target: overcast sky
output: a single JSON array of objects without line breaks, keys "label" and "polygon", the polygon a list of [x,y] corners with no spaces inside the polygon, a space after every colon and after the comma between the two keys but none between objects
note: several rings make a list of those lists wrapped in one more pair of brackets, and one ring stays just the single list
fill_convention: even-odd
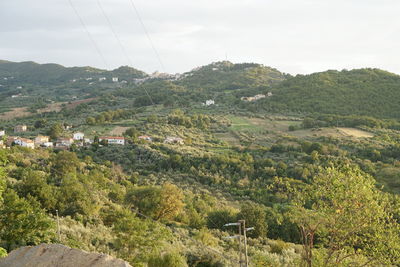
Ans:
[{"label": "overcast sky", "polygon": [[[270,66],[291,74],[316,72],[331,69],[349,69],[363,67],[376,67],[400,74],[400,0],[133,0],[167,72],[171,73],[188,71],[194,67],[226,59],[235,62],[255,62]],[[71,0],[81,16],[96,44],[106,60],[105,64],[67,0],[0,0],[0,59],[15,61],[35,61],[41,63],[57,63],[69,66],[93,66],[103,68],[114,68],[132,63],[133,67],[149,72],[163,69],[131,5],[130,0]],[[100,1],[123,47],[121,48],[96,1]],[[124,48],[129,58],[124,55]]]}]

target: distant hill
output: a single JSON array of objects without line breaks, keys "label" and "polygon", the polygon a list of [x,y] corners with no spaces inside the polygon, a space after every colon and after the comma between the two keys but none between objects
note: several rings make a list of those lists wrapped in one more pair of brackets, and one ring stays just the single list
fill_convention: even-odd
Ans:
[{"label": "distant hill", "polygon": [[223,61],[210,64],[193,70],[189,72],[185,73],[185,78],[178,82],[179,85],[183,85],[189,89],[202,89],[208,91],[220,91],[231,90],[264,86],[268,86],[280,82],[286,78],[285,75],[276,69],[264,66],[260,64],[250,63],[234,64],[228,61]]},{"label": "distant hill", "polygon": [[[18,63],[0,60],[0,103],[4,110],[19,106],[31,106],[33,102],[39,107],[44,102],[54,101],[59,102],[99,96],[106,94],[117,96],[126,101],[134,100],[134,106],[144,106],[154,104],[163,104],[167,106],[178,106],[204,102],[207,99],[216,99],[218,104],[234,105],[242,108],[248,106],[252,111],[265,110],[269,112],[316,114],[361,115],[383,118],[400,118],[400,76],[389,72],[377,69],[362,69],[337,71],[333,70],[307,75],[290,76],[270,67],[254,63],[235,64],[228,61],[215,62],[179,75],[149,76],[145,72],[126,66],[110,71],[89,67],[66,67],[55,64],[39,64],[32,62],[24,62]],[[272,91],[272,96],[253,103],[245,103],[239,100],[241,96],[249,96]],[[112,82],[112,77],[118,77],[119,82]],[[21,97],[11,98],[16,95]]]},{"label": "distant hill", "polygon": [[90,67],[66,67],[56,64],[40,64],[33,62],[21,62],[19,63],[0,60],[0,77],[4,79],[6,77],[8,82],[15,81],[22,83],[35,84],[54,84],[66,82],[75,79],[97,78],[102,75],[112,77],[110,76],[119,74],[121,78],[125,79],[126,78],[142,78],[148,75],[143,72],[129,67],[121,67],[112,71],[108,71]]},{"label": "distant hill", "polygon": [[[56,64],[40,64],[33,62],[22,62],[18,63],[8,61],[0,60],[0,102],[2,107],[12,108],[18,106],[26,106],[34,103],[46,101],[67,101],[95,96],[122,86],[129,83],[133,84],[134,79],[147,77],[148,76],[145,72],[126,66],[110,71],[89,67],[66,67]],[[126,81],[123,83],[116,83],[112,81],[112,77],[118,77],[119,82]],[[15,96],[19,97],[10,99]]]},{"label": "distant hill", "polygon": [[352,115],[364,115],[382,118],[400,118],[400,76],[389,72],[377,69],[358,69],[349,71],[345,70],[341,71],[330,70],[325,72],[310,74],[312,75],[299,75],[287,79],[278,84],[274,85],[271,89],[273,96],[260,101],[256,104],[269,111],[280,112],[287,111],[305,113]]}]

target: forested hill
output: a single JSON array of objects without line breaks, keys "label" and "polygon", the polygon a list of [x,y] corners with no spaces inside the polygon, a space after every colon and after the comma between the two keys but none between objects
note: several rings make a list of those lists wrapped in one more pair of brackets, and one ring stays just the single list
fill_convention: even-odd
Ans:
[{"label": "forested hill", "polygon": [[299,75],[287,79],[271,88],[274,96],[258,102],[261,106],[269,111],[276,111],[280,112],[285,111],[308,113],[351,115],[365,115],[382,118],[400,118],[400,112],[399,106],[400,102],[400,76],[389,72],[377,69],[358,69],[349,71],[345,70],[341,71],[330,70],[325,72],[310,74],[312,75]]},{"label": "forested hill", "polygon": [[1,76],[4,84],[4,81],[30,84],[53,85],[69,81],[75,79],[83,78],[83,79],[96,77],[100,75],[106,76],[110,76],[118,74],[122,76],[129,76],[131,78],[141,78],[147,76],[144,72],[128,67],[121,67],[118,69],[110,71],[89,67],[66,67],[56,64],[39,64],[31,61],[25,62],[13,62],[0,60],[0,78]]},{"label": "forested hill", "polygon": [[[139,70],[126,66],[110,71],[87,67],[75,67],[69,68],[55,64],[39,64],[32,62],[24,62],[18,63],[0,60],[0,94],[2,105],[8,109],[52,101],[58,102],[99,96],[106,94],[118,96],[126,100],[134,100],[136,106],[144,106],[152,104],[148,96],[143,93],[145,87],[155,104],[176,105],[200,103],[208,99],[215,99],[218,103],[229,107],[236,106],[242,102],[241,107],[248,106],[251,111],[261,110],[280,113],[321,114],[360,115],[382,118],[400,118],[400,76],[389,72],[377,69],[363,69],[338,71],[334,70],[306,75],[292,76],[281,72],[276,69],[259,64],[251,63],[236,64],[226,61],[212,63],[182,74],[157,74],[149,75]],[[250,96],[271,91],[274,95],[253,103],[245,103],[239,100],[243,96]],[[118,82],[113,82],[111,77],[118,77]],[[22,97],[11,99],[17,95]]]},{"label": "forested hill", "polygon": [[191,72],[185,73],[185,78],[178,82],[179,85],[182,85],[189,89],[202,89],[208,91],[219,91],[230,90],[259,87],[260,86],[267,86],[278,83],[285,79],[287,76],[276,69],[259,64],[251,63],[234,64],[228,61],[223,61],[221,62],[217,62],[192,70]]}]

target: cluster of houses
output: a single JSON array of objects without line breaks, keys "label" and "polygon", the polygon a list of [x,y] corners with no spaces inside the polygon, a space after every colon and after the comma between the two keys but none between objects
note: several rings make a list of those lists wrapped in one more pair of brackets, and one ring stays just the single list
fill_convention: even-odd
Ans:
[{"label": "cluster of houses", "polygon": [[[17,136],[9,136],[3,141],[5,134],[6,136],[5,130],[0,130],[0,148],[10,147],[14,145],[33,149],[40,147],[49,148],[64,149],[68,149],[74,144],[77,146],[84,146],[92,144],[93,140],[85,137],[84,133],[78,132],[73,133],[72,137],[62,137],[58,138],[55,142],[51,141],[49,136],[39,135],[33,139],[30,139]],[[125,137],[117,136],[99,136],[99,143],[105,142],[110,145],[125,145],[126,141]],[[167,136],[164,141],[165,144],[184,144],[184,140],[182,138],[173,136]],[[27,125],[18,125],[14,127],[14,132],[18,133],[27,131]],[[152,137],[146,135],[138,136],[138,139],[148,142],[152,142],[153,141]]]},{"label": "cluster of houses", "polygon": [[144,78],[137,78],[133,80],[136,85],[141,84],[145,82],[146,81],[154,79],[160,79],[165,80],[176,81],[188,76],[184,75],[186,74],[175,73],[177,74],[161,73],[156,71],[150,75]]},{"label": "cluster of houses", "polygon": [[241,97],[242,102],[243,101],[250,102],[256,101],[263,98],[270,97],[273,95],[271,94],[273,93],[269,92],[265,95],[266,94],[258,94],[254,96],[248,97]]},{"label": "cluster of houses", "polygon": [[[111,77],[111,81],[114,83],[120,83],[118,82],[125,84],[128,82],[125,80],[120,81],[118,77]],[[92,85],[96,82],[94,82],[92,77],[88,77],[90,78],[86,78],[83,80],[89,81],[89,85]],[[107,80],[107,78],[105,77],[99,77],[98,80],[99,82],[103,82]],[[84,78],[81,78],[77,79],[73,79],[70,81],[74,83],[77,82],[78,80],[82,80]]]},{"label": "cluster of houses", "polygon": [[[0,130],[0,148],[10,147],[14,145],[33,149],[38,147],[42,147],[49,148],[54,147],[58,149],[67,149],[74,144],[80,146],[89,145],[93,143],[93,140],[85,137],[84,133],[78,132],[73,133],[72,137],[62,137],[58,138],[55,142],[51,141],[49,136],[39,135],[33,139],[30,139],[17,136],[7,136],[4,143],[3,139],[5,135],[5,130]],[[125,145],[126,141],[124,137],[118,136],[99,136],[99,142],[106,142],[111,145]],[[14,127],[14,132],[19,133],[27,131],[27,125],[19,125]]]}]

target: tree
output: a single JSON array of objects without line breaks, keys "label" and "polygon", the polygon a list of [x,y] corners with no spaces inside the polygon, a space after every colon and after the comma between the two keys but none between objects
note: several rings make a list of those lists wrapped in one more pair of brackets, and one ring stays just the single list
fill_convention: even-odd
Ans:
[{"label": "tree", "polygon": [[9,189],[4,194],[4,202],[3,206],[0,210],[0,239],[4,242],[4,246],[9,250],[19,246],[28,245],[36,245],[43,242],[50,242],[55,236],[54,223],[45,213],[40,207],[39,203],[31,197],[26,198],[28,199],[19,198],[15,191]]},{"label": "tree", "polygon": [[224,208],[226,209],[222,209],[210,212],[207,217],[207,227],[211,229],[213,228],[226,230],[227,229],[223,227],[224,224],[234,222],[237,220],[237,212],[231,208]]},{"label": "tree", "polygon": [[76,173],[77,170],[80,166],[80,162],[78,158],[74,152],[64,151],[62,151],[55,155],[55,156],[52,161],[52,171],[56,178],[57,177],[61,177],[69,173]]},{"label": "tree", "polygon": [[56,200],[53,188],[47,183],[47,178],[42,171],[34,171],[29,169],[23,172],[22,179],[21,183],[17,186],[17,190],[20,195],[27,197],[30,195],[36,198],[41,204],[41,206],[47,210],[54,210]]},{"label": "tree", "polygon": [[[62,182],[59,188],[59,194],[56,196],[58,197],[57,206],[61,214],[66,216],[68,215],[72,216],[83,215],[88,216],[94,214],[97,210],[96,203],[90,189],[89,190],[90,186],[87,182],[86,184],[78,180],[76,176],[72,174],[63,177]],[[83,177],[84,181],[88,179],[87,177]]]},{"label": "tree", "polygon": [[62,124],[58,123],[55,124],[50,127],[52,128],[50,128],[48,133],[49,135],[52,139],[56,139],[60,137],[63,133],[64,132],[64,128],[63,128]]},{"label": "tree", "polygon": [[133,142],[136,142],[137,140],[138,134],[139,136],[139,131],[134,127],[130,127],[132,128],[127,129],[124,134],[126,136],[130,137]]},{"label": "tree", "polygon": [[326,254],[323,258],[324,266],[337,266],[361,255],[367,258],[365,265],[374,263],[376,265],[395,265],[400,263],[400,233],[399,224],[392,219],[392,215],[389,211],[388,202],[382,193],[375,188],[375,182],[373,178],[362,172],[356,167],[342,166],[343,167],[321,169],[319,174],[314,177],[312,182],[297,194],[292,203],[294,208],[290,213],[294,222],[299,226],[305,253],[304,258],[308,266],[312,266],[315,235],[326,246]]},{"label": "tree", "polygon": [[152,217],[157,220],[171,220],[182,211],[184,205],[183,200],[184,197],[182,192],[179,188],[174,185],[169,183],[165,183],[162,187],[144,187],[137,189],[135,189],[127,193],[127,202],[131,204],[145,214]]},{"label": "tree", "polygon": [[147,256],[153,254],[163,247],[166,241],[172,240],[172,233],[166,228],[157,223],[147,220],[142,220],[136,217],[131,213],[125,213],[125,215],[120,218],[115,222],[113,230],[116,235],[116,239],[114,243],[119,252],[119,257],[126,259],[131,263],[144,261]]},{"label": "tree", "polygon": [[96,123],[96,119],[93,117],[89,117],[86,119],[86,123],[89,125],[95,125]]},{"label": "tree", "polygon": [[47,126],[47,120],[45,119],[41,119],[37,120],[34,124],[34,127],[37,129],[42,128]]},{"label": "tree", "polygon": [[241,206],[241,210],[238,216],[238,218],[242,219],[246,221],[246,227],[252,227],[256,228],[252,231],[248,232],[248,236],[253,237],[266,237],[267,231],[266,217],[266,213],[265,208],[260,205],[250,202],[246,202]]}]

